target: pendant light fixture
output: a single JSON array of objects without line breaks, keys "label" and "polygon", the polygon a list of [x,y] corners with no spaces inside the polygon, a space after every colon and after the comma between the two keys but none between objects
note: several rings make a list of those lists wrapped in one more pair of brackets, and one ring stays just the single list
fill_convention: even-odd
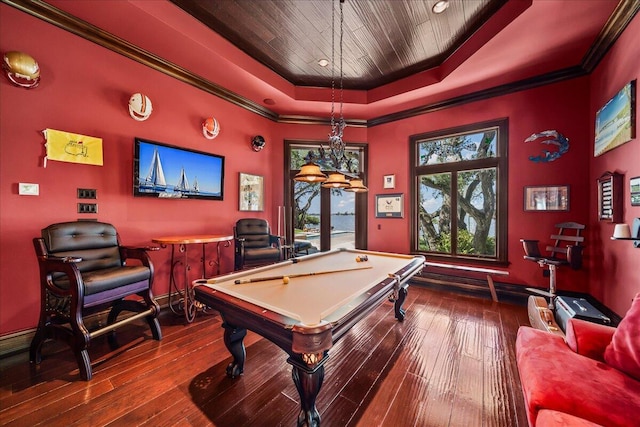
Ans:
[{"label": "pendant light fixture", "polygon": [[[331,85],[331,112],[330,120],[331,130],[328,136],[329,148],[329,156],[333,164],[333,171],[329,172],[329,178],[325,175],[317,164],[310,161],[303,166],[293,180],[305,182],[322,182],[323,188],[342,188],[347,191],[360,192],[368,191],[362,180],[355,177],[349,173],[343,173],[335,169],[341,169],[343,164],[349,165],[345,151],[346,146],[343,139],[343,135],[346,124],[343,113],[344,98],[343,93],[344,88],[343,81],[343,51],[344,29],[344,14],[343,5],[346,0],[339,0],[339,81],[339,108],[338,115],[336,119],[336,61],[335,24],[336,20],[335,11],[335,0],[331,0],[332,12],[332,28]],[[324,159],[324,150],[321,146],[320,157]]]}]

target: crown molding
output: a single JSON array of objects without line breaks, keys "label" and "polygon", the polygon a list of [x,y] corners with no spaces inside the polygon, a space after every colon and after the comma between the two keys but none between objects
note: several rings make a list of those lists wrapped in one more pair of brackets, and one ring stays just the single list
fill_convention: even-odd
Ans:
[{"label": "crown molding", "polygon": [[[133,44],[69,14],[41,0],[0,0],[6,4],[133,60],[263,117],[278,123],[312,125],[326,125],[330,123],[329,119],[308,116],[292,115],[280,115],[242,96]],[[487,99],[587,75],[592,72],[617,40],[640,9],[640,3],[636,0],[621,0],[580,64],[575,66],[460,96],[366,120],[354,119],[347,120],[347,125],[355,127],[371,127]]]},{"label": "crown molding", "polygon": [[87,22],[65,12],[41,0],[2,0],[2,2],[42,20],[115,52],[174,78],[211,94],[256,114],[274,121],[278,120],[278,114],[242,96],[204,78],[178,65],[164,59],[119,37],[105,31]]}]

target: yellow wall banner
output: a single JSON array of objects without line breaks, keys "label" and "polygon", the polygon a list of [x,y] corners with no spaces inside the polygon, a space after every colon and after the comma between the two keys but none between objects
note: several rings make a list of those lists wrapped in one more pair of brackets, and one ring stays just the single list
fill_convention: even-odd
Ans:
[{"label": "yellow wall banner", "polygon": [[48,159],[58,161],[96,165],[103,166],[103,160],[102,139],[94,137],[77,134],[51,129],[45,129],[43,133],[45,137],[46,156],[44,160],[44,168]]}]

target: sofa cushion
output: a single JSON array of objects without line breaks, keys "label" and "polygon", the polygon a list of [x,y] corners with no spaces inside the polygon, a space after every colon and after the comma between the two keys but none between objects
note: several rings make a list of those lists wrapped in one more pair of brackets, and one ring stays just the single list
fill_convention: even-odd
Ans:
[{"label": "sofa cushion", "polygon": [[640,420],[640,382],[634,380],[620,371],[605,364],[573,352],[569,348],[562,337],[524,326],[519,329],[516,344],[517,364],[521,380],[530,426],[535,426],[539,410],[547,409],[559,411],[602,425],[628,427],[631,420]]},{"label": "sofa cushion", "polygon": [[546,427],[550,426],[557,427],[601,427],[601,425],[565,413],[552,410],[541,410],[538,415],[536,422],[536,427]]},{"label": "sofa cushion", "polygon": [[635,297],[629,310],[618,326],[617,329],[613,335],[612,340],[605,350],[604,358],[606,363],[640,381],[640,292]]},{"label": "sofa cushion", "polygon": [[603,325],[574,318],[570,318],[567,323],[565,340],[570,349],[575,352],[582,355],[604,363],[604,354],[605,350],[610,343],[616,330],[614,327]]}]

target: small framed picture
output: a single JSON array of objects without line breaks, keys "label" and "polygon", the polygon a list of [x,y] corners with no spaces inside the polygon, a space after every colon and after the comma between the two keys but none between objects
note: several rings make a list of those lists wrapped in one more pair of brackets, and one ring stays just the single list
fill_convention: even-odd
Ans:
[{"label": "small framed picture", "polygon": [[630,179],[630,197],[631,205],[634,206],[640,206],[640,176],[638,177],[634,177]]},{"label": "small framed picture", "polygon": [[264,191],[263,176],[240,173],[239,176],[239,211],[263,211],[264,207]]},{"label": "small framed picture", "polygon": [[395,187],[395,177],[394,173],[389,175],[384,175],[383,188],[388,189],[394,189]]},{"label": "small framed picture", "polygon": [[378,218],[403,218],[404,214],[404,208],[403,196],[402,192],[397,194],[388,194],[376,195],[376,207],[375,216]]},{"label": "small framed picture", "polygon": [[569,185],[559,185],[557,186],[528,186],[524,188],[524,211],[569,211]]}]

